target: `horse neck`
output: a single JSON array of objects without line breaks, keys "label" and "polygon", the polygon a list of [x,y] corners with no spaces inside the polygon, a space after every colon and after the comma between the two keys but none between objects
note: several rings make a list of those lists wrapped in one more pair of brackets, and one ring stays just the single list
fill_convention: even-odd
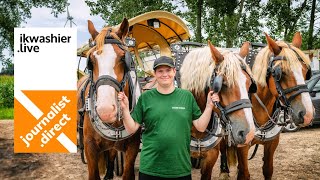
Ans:
[{"label": "horse neck", "polygon": [[268,87],[268,86],[263,87],[260,85],[258,85],[257,95],[260,99],[264,105],[267,109],[268,112],[266,112],[266,111],[263,107],[253,95],[251,96],[252,98],[252,103],[253,109],[252,107],[253,114],[256,120],[256,121],[260,126],[266,123],[269,119],[268,113],[271,117],[272,116],[274,103],[275,103],[276,99],[273,95]]},{"label": "horse neck", "polygon": [[206,104],[206,100],[207,102],[206,98],[206,94],[207,93],[203,92],[197,95],[193,92],[191,93],[193,94],[198,105],[202,112],[205,110]]}]

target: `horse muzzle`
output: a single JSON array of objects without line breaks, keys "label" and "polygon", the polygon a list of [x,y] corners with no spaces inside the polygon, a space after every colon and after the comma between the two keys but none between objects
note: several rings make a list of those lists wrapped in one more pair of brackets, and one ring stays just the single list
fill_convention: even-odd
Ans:
[{"label": "horse muzzle", "polygon": [[307,126],[311,124],[314,117],[315,112],[314,110],[312,111],[306,111],[303,107],[303,110],[293,111],[292,114],[292,119],[295,124],[299,126],[303,127]]},{"label": "horse muzzle", "polygon": [[[235,120],[237,121],[231,122],[232,132],[233,139],[235,144],[237,145],[242,144],[242,145],[249,142],[253,139],[249,133],[251,132],[248,124],[244,123],[246,121]],[[249,137],[248,139],[247,141],[247,137]]]},{"label": "horse muzzle", "polygon": [[102,121],[106,123],[112,123],[116,121],[117,117],[117,110],[116,105],[100,105],[102,106],[97,105],[96,108],[96,110],[97,114]]}]

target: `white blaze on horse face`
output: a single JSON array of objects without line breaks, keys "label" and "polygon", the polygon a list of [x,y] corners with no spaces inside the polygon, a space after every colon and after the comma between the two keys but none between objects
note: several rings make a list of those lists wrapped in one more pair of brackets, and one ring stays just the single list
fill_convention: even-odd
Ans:
[{"label": "white blaze on horse face", "polygon": [[[248,125],[249,123],[250,130],[248,134],[246,136],[246,140],[245,144],[248,144],[254,138],[255,128],[253,120],[253,116],[252,109],[250,108],[243,108],[245,115]],[[239,86],[241,99],[249,99],[248,92],[246,86],[247,77],[246,76],[243,71],[239,71],[238,74],[239,79],[238,84]]]},{"label": "white blaze on horse face", "polygon": [[[307,92],[303,92],[305,93],[301,93],[301,98],[302,104],[303,104],[306,111],[306,114],[304,116],[304,121],[303,126],[306,126],[310,124],[313,118],[314,114],[314,108],[311,99],[310,94]],[[293,71],[294,76],[296,80],[297,85],[305,84],[305,81],[302,73],[302,69],[300,68],[299,68],[295,71]]]},{"label": "white blaze on horse face", "polygon": [[[102,85],[98,87],[97,92],[97,111],[101,119],[107,121],[114,120],[116,116],[117,110],[116,101],[115,103],[116,98],[115,89],[112,87],[108,85]],[[110,44],[105,44],[103,48],[103,52],[99,55],[95,52],[94,53],[95,58],[96,58],[99,70],[99,77],[103,75],[107,75],[111,76],[116,79],[117,78],[114,69],[115,63],[117,56],[112,45]]]}]

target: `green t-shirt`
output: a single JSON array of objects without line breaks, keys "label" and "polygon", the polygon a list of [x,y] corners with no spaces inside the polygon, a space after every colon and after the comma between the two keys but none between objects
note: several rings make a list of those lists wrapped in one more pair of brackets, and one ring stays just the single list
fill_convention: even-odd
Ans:
[{"label": "green t-shirt", "polygon": [[191,174],[190,149],[190,143],[192,120],[199,119],[201,112],[191,92],[182,89],[176,88],[171,94],[161,94],[155,89],[150,90],[142,94],[139,98],[138,102],[131,115],[134,120],[140,124],[145,123],[145,130],[142,135],[142,141],[143,145],[140,157],[140,172],[150,175],[167,178],[174,178]]}]

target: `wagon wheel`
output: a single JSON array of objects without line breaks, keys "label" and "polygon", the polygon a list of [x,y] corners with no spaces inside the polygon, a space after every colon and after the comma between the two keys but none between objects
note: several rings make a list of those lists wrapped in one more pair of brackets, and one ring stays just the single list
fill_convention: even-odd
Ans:
[{"label": "wagon wheel", "polygon": [[192,167],[196,169],[200,169],[201,160],[203,159],[199,158],[195,158],[191,157],[191,161]]},{"label": "wagon wheel", "polygon": [[114,162],[114,170],[116,175],[118,176],[122,176],[124,167],[124,153],[120,151],[117,151],[117,155]]}]

